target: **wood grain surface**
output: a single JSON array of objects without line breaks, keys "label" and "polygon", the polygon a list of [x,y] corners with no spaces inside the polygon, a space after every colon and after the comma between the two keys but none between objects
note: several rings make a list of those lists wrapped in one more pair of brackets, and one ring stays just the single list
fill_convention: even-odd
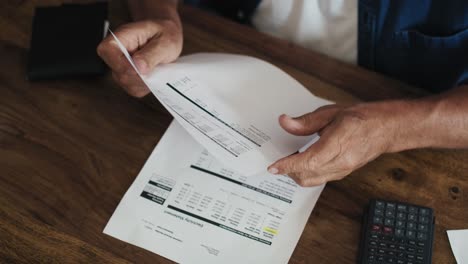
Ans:
[{"label": "wood grain surface", "polygon": [[[55,81],[31,83],[25,79],[26,60],[34,8],[38,5],[57,5],[63,1],[33,1],[8,0],[0,2],[0,263],[172,263],[160,256],[105,235],[101,232],[114,210],[169,124],[172,118],[151,96],[140,100],[129,97],[111,81],[110,74],[98,79]],[[356,263],[362,211],[369,199],[377,197],[425,205],[434,208],[436,217],[433,263],[455,263],[448,243],[446,229],[468,228],[468,151],[431,150],[425,149],[382,156],[341,181],[328,184],[318,202],[291,259],[291,263]],[[275,64],[290,74],[318,96],[344,103],[394,98],[423,96],[426,92],[375,73],[334,60],[284,41],[267,36],[249,28],[188,7],[181,7],[184,29],[184,54],[206,51],[227,52],[257,56]],[[110,5],[110,19],[113,28],[129,20],[125,5],[120,1],[112,1]]]}]

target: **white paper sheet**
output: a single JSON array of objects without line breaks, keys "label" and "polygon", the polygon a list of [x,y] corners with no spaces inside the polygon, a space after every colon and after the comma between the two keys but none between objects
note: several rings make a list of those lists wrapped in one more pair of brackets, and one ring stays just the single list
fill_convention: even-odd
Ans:
[{"label": "white paper sheet", "polygon": [[287,263],[298,241],[310,214],[324,186],[309,188],[303,188],[297,185],[289,177],[266,174],[254,177],[246,177],[220,164],[176,122],[172,122],[131,187],[127,192],[105,228],[104,233],[151,251],[174,261],[184,263],[270,263]]},{"label": "white paper sheet", "polygon": [[[214,53],[202,53],[182,57],[174,63],[161,66],[147,76],[140,76],[152,92],[188,133],[220,161],[246,175],[252,175],[266,171],[267,166],[280,158],[294,153],[317,135],[306,137],[299,137],[288,134],[278,124],[277,117],[284,113],[294,116],[303,114],[314,110],[320,106],[331,103],[314,96],[299,83],[281,70],[270,64],[258,59],[246,56]],[[117,42],[129,61],[135,67],[130,55],[116,37]]]},{"label": "white paper sheet", "polygon": [[448,230],[447,233],[453,253],[458,264],[467,264],[468,262],[468,229],[463,229],[465,230]]}]

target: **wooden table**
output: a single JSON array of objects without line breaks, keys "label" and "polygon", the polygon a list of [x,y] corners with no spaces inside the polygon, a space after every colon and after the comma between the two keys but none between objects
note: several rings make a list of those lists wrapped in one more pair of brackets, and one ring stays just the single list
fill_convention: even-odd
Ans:
[{"label": "wooden table", "polygon": [[[103,229],[115,208],[172,119],[170,115],[150,97],[142,101],[128,96],[115,85],[109,76],[92,80],[77,80],[30,83],[25,79],[25,65],[35,1],[6,0],[0,3],[0,262],[101,263],[107,262],[170,263],[166,259],[103,234]],[[436,222],[433,263],[455,263],[448,243],[446,229],[468,228],[468,152],[448,150],[417,150],[382,156],[343,180],[328,184],[318,202],[291,259],[291,263],[354,263],[357,255],[362,210],[370,198],[378,197],[426,205],[435,209]],[[422,91],[374,73],[336,61],[286,42],[259,33],[254,30],[191,8],[181,8],[184,24],[185,54],[201,51],[219,51],[253,55],[274,63],[289,73],[317,95],[340,102],[422,96]],[[111,22],[115,26],[129,20],[124,4],[114,0],[111,5]],[[41,4],[56,4],[62,1],[41,1]]]}]

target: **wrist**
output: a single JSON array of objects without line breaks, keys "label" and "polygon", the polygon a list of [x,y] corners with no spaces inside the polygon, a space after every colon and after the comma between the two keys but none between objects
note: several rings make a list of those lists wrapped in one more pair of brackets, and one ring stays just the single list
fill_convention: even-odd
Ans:
[{"label": "wrist", "polygon": [[388,125],[387,130],[391,131],[388,144],[387,152],[398,152],[411,149],[423,148],[432,146],[434,138],[433,131],[435,116],[435,111],[438,101],[431,98],[426,99],[406,100],[398,100],[385,102],[384,110],[388,112]]},{"label": "wrist", "polygon": [[435,104],[437,104],[436,100],[419,99],[417,100],[395,100],[358,104],[351,109],[368,121],[374,131],[372,137],[378,140],[379,149],[382,153],[389,152],[397,152],[410,149],[428,147],[432,145],[433,135],[429,132],[433,126]]}]

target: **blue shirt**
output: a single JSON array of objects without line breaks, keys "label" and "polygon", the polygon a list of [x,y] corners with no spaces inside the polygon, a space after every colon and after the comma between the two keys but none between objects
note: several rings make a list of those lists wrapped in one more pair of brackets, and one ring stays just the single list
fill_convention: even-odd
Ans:
[{"label": "blue shirt", "polygon": [[468,84],[468,0],[360,0],[358,10],[358,61],[359,65],[434,92],[439,92],[463,84]]},{"label": "blue shirt", "polygon": [[[359,0],[358,13],[358,64],[361,66],[434,92],[440,92],[464,84],[468,84],[468,0]],[[226,16],[243,23],[248,23],[251,16],[260,2],[259,0],[186,0],[185,2],[213,9]]]}]

